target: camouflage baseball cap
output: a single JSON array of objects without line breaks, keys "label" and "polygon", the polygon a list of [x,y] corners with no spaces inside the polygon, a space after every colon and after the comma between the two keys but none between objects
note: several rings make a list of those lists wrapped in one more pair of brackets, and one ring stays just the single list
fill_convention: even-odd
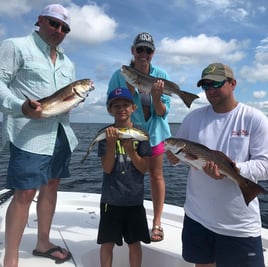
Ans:
[{"label": "camouflage baseball cap", "polygon": [[234,77],[232,69],[228,66],[221,63],[212,63],[203,70],[202,73],[201,79],[198,81],[197,85],[198,87],[202,85],[202,81],[206,79],[214,81],[222,81],[228,78],[230,79],[234,79]]}]

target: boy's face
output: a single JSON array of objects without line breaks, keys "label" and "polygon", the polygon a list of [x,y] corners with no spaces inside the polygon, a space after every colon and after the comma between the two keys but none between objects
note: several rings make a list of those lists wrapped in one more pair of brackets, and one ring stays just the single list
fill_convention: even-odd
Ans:
[{"label": "boy's face", "polygon": [[114,100],[108,108],[108,112],[114,117],[116,121],[124,121],[130,119],[131,114],[135,111],[135,105],[131,102],[127,100],[118,98],[120,99],[118,99]]}]

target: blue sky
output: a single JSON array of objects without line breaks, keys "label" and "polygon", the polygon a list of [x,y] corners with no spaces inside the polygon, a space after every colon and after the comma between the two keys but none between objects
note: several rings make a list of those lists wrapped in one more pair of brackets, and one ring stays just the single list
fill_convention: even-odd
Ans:
[{"label": "blue sky", "polygon": [[12,0],[0,2],[0,41],[6,38],[27,35],[35,29],[34,24],[41,10],[46,4],[59,3],[63,5],[69,10],[71,17],[71,31],[62,44],[66,53],[73,61],[76,67],[76,79],[91,78],[95,83],[95,90],[90,93],[86,101],[71,112],[71,120],[77,122],[111,122],[112,118],[107,113],[105,105],[108,81],[114,71],[131,60],[130,48],[135,37],[139,32],[147,31],[153,35],[156,46],[156,51],[152,63],[166,70],[172,81],[178,84],[182,90],[197,94],[201,97],[193,103],[191,109],[187,108],[177,96],[171,96],[171,108],[169,116],[169,122],[180,122],[189,111],[207,103],[203,91],[195,86],[204,67],[213,62],[221,62],[229,65],[233,68],[237,81],[235,92],[237,100],[259,108],[268,115],[268,96],[267,92],[268,78],[268,25],[267,21],[268,11],[267,0],[168,0],[164,1],[140,0],[72,1]]}]

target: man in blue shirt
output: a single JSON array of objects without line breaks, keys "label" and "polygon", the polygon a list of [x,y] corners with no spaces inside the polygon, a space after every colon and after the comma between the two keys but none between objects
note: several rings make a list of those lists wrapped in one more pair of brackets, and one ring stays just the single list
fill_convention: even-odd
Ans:
[{"label": "man in blue shirt", "polygon": [[[4,40],[0,48],[0,107],[3,114],[3,146],[10,149],[10,158],[7,176],[6,188],[14,189],[14,196],[7,211],[6,219],[4,267],[18,267],[19,256],[18,254],[20,243],[27,220],[30,206],[38,188],[39,190],[37,205],[38,231],[36,247],[33,251],[33,255],[51,258],[59,264],[71,258],[71,253],[50,242],[49,234],[56,204],[58,186],[61,178],[69,177],[68,169],[71,153],[77,145],[77,139],[70,125],[68,113],[44,119],[41,115],[42,109],[40,104],[37,100],[53,93],[74,80],[74,65],[67,56],[63,53],[63,49],[59,46],[70,30],[70,18],[67,11],[62,5],[52,4],[45,7],[41,12],[36,23],[40,29],[27,36],[19,38],[12,38]],[[30,97],[27,101],[24,96]]]}]

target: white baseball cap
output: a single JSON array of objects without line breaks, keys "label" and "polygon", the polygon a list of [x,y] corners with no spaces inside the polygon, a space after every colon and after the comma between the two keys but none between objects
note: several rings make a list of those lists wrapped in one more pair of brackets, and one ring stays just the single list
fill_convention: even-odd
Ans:
[{"label": "white baseball cap", "polygon": [[[56,18],[62,21],[70,27],[70,18],[67,9],[62,6],[63,5],[57,4],[49,4],[51,5],[47,5],[41,12],[39,16],[46,16]],[[37,26],[39,26],[38,20],[35,24]]]}]

